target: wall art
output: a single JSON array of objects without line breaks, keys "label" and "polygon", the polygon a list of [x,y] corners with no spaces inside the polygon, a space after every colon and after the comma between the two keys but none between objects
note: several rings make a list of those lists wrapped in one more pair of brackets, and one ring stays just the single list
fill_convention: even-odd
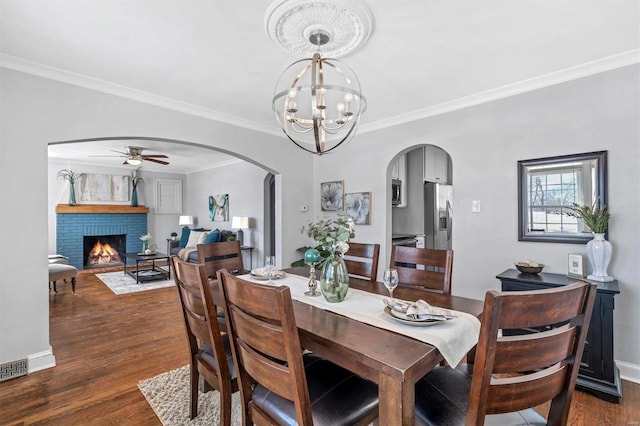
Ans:
[{"label": "wall art", "polygon": [[218,195],[209,196],[209,216],[212,221],[229,221],[229,194],[222,194]]},{"label": "wall art", "polygon": [[130,201],[130,189],[129,176],[123,175],[91,174],[88,173],[81,177],[80,186],[80,195],[82,201]]},{"label": "wall art", "polygon": [[321,183],[321,211],[337,211],[343,209],[344,195],[344,181],[333,181],[331,182],[325,182]]},{"label": "wall art", "polygon": [[355,193],[351,193],[345,194],[344,203],[346,216],[352,218],[357,225],[367,225],[371,224],[371,192],[359,192]]}]

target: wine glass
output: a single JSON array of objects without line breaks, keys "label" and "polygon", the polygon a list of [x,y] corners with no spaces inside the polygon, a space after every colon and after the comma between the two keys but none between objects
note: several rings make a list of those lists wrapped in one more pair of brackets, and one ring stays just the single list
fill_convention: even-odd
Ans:
[{"label": "wine glass", "polygon": [[392,304],[393,302],[393,291],[398,285],[399,280],[398,273],[396,269],[385,269],[383,277],[383,281],[385,286],[389,291]]},{"label": "wine glass", "polygon": [[265,259],[265,266],[266,272],[268,279],[267,283],[273,283],[272,279],[274,275],[276,265],[275,260],[275,256],[266,256]]}]

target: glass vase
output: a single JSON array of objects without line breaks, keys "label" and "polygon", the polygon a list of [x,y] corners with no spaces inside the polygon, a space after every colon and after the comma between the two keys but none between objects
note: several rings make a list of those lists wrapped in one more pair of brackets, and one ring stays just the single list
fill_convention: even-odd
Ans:
[{"label": "glass vase", "polygon": [[148,241],[142,241],[142,248],[141,253],[144,254],[148,247]]},{"label": "glass vase", "polygon": [[69,187],[69,196],[68,205],[71,206],[75,206],[77,205],[76,200],[75,190],[75,186],[73,182],[70,182]]},{"label": "glass vase", "polygon": [[347,269],[343,259],[340,255],[334,255],[328,257],[324,263],[321,271],[320,284],[320,288],[321,292],[327,301],[334,303],[343,301],[346,296],[349,286],[349,278]]}]

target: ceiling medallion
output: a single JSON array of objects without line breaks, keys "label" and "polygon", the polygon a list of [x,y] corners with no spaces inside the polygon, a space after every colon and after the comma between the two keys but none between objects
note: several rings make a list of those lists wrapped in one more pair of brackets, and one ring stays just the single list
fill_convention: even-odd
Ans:
[{"label": "ceiling medallion", "polygon": [[275,43],[301,57],[312,56],[317,49],[309,43],[309,38],[319,31],[328,35],[330,39],[328,43],[322,47],[322,56],[337,58],[344,56],[356,49],[366,42],[372,32],[373,18],[367,6],[359,1],[319,0],[277,0],[270,5],[265,15],[265,30]]}]

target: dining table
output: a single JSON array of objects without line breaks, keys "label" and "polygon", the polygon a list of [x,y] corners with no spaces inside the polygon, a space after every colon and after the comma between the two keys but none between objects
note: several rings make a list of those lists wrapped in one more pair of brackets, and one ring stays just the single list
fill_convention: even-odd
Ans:
[{"label": "dining table", "polygon": [[[415,383],[443,361],[443,356],[434,345],[327,310],[318,307],[300,300],[293,300],[293,306],[301,343],[303,347],[377,384],[379,395],[379,425],[411,425],[415,423]],[[475,299],[438,293],[419,288],[400,285],[394,290],[394,298],[410,301],[423,300],[433,306],[458,311],[480,318],[483,308],[483,302]],[[387,296],[389,291],[382,284],[349,277],[349,287],[367,292]],[[306,267],[284,269],[287,274],[308,277],[310,270]],[[215,304],[219,299],[218,283],[212,279],[211,286]],[[303,279],[299,283],[307,283]]]}]

